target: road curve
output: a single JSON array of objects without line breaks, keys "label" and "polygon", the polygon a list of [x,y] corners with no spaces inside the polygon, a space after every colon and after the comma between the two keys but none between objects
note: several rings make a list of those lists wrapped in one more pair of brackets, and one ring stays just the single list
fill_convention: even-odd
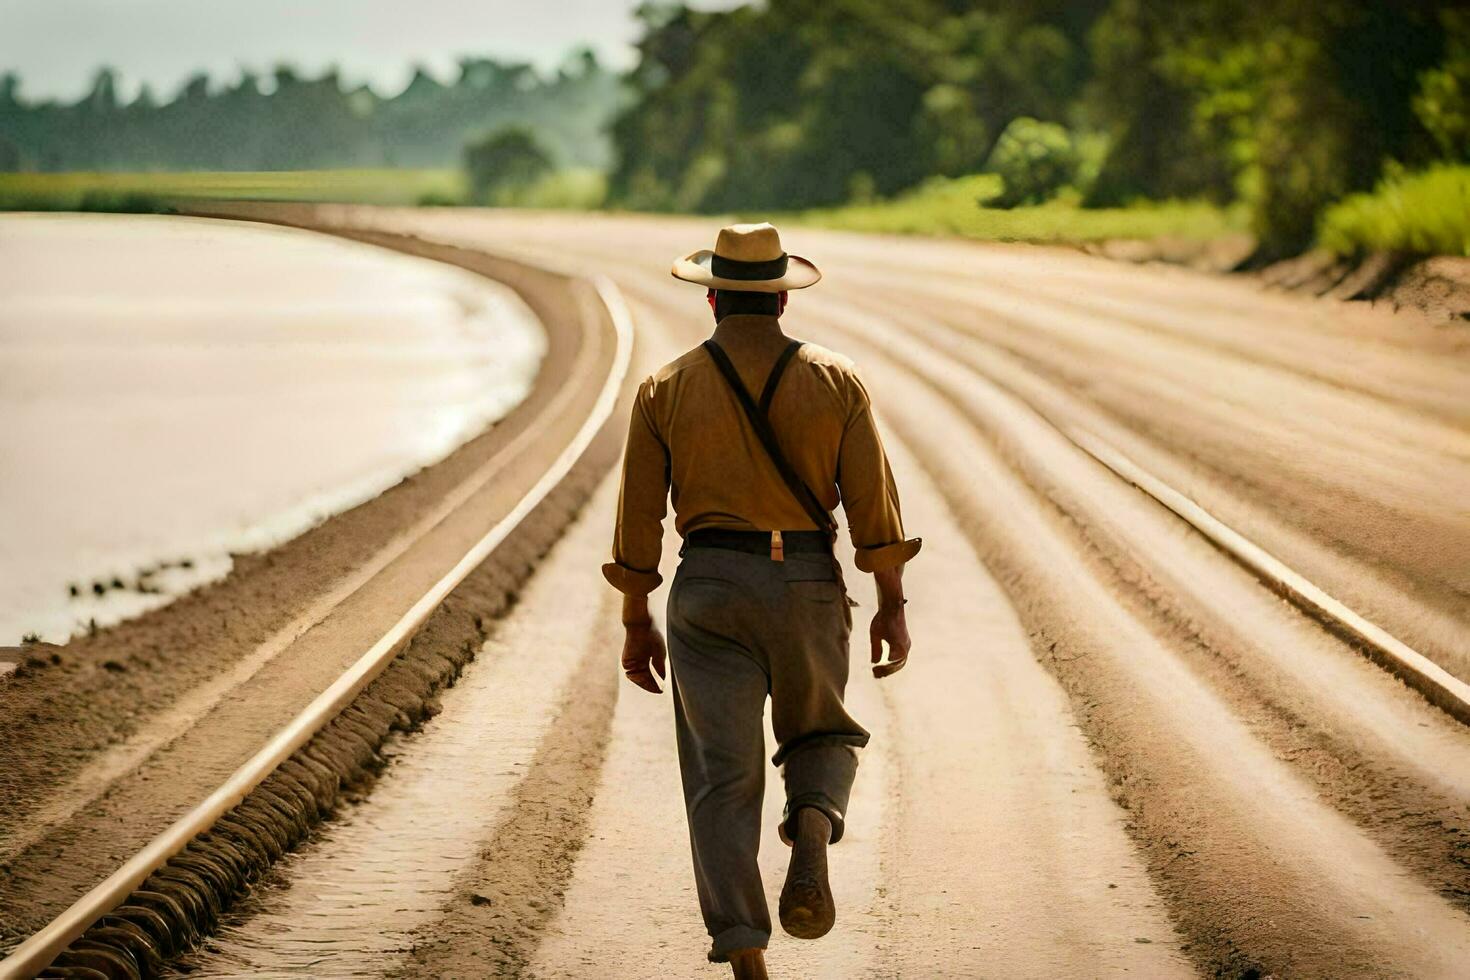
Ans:
[{"label": "road curve", "polygon": [[[1068,440],[1067,425],[1095,434],[1460,680],[1469,679],[1470,357],[1461,339],[1400,315],[1284,296],[1186,272],[1122,266],[1061,251],[789,231],[787,245],[824,266],[825,282],[791,301],[789,332],[853,355],[875,395],[904,493],[908,521],[927,545],[911,572],[916,659],[883,687],[855,675],[853,710],[876,733],[860,773],[849,838],[833,853],[840,926],[821,944],[772,940],[776,976],[1144,975],[1453,977],[1470,959],[1470,733]],[[205,975],[352,975],[352,964],[396,975],[709,976],[687,866],[666,702],[615,684],[615,613],[598,578],[614,493],[605,485],[426,733],[404,741],[377,791],[293,860],[189,966]],[[696,343],[709,326],[701,296],[666,275],[670,258],[711,240],[716,221],[324,208],[285,216],[394,230],[613,278],[632,301],[642,372]],[[446,771],[467,781],[463,804],[427,818],[424,795],[447,792]],[[784,851],[770,834],[762,850],[774,891]],[[370,867],[353,855],[395,855]]]},{"label": "road curve", "polygon": [[[7,738],[0,787],[24,790],[31,800],[0,799],[6,817],[0,831],[0,976],[29,976],[85,929],[88,934],[66,952],[69,968],[118,968],[128,977],[191,938],[350,789],[374,770],[376,752],[391,730],[411,727],[433,710],[433,693],[457,674],[531,568],[617,456],[619,407],[633,336],[613,287],[448,249],[400,241],[397,246],[514,283],[540,310],[550,339],[547,364],[521,408],[449,457],[370,502],[261,557],[255,568],[144,619],[143,629],[192,633],[198,644],[151,646],[147,657],[108,662],[108,673],[154,670],[154,654],[165,653],[163,710],[140,699],[115,746],[98,745],[87,766],[45,765],[48,755],[81,759],[76,726],[51,728],[36,707],[66,700],[67,690],[31,680],[5,688]],[[228,607],[264,587],[270,594],[243,629],[208,607]],[[218,675],[190,689],[187,670],[169,671],[175,660],[200,660],[216,656]],[[247,653],[232,664],[209,644],[220,636]],[[77,714],[101,711],[73,688],[68,703]],[[354,536],[361,557],[351,564],[334,544]],[[125,650],[132,623],[106,636]],[[27,767],[44,771],[45,779],[18,780]],[[126,898],[128,909],[95,923]]]}]

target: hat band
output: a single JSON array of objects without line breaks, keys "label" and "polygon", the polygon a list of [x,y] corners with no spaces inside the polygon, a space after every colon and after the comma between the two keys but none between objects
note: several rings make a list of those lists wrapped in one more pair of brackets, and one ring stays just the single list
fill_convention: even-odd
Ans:
[{"label": "hat band", "polygon": [[786,275],[788,266],[788,255],[784,253],[776,259],[758,262],[741,261],[722,257],[714,253],[711,262],[711,273],[720,278],[741,281],[767,281],[781,279]]}]

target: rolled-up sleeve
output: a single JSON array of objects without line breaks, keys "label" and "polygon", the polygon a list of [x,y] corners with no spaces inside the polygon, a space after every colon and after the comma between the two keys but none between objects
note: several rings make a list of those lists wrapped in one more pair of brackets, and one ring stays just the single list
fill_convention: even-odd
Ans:
[{"label": "rolled-up sleeve", "polygon": [[882,571],[908,561],[920,551],[922,539],[905,537],[897,489],[872,412],[869,396],[858,377],[852,376],[850,384],[849,411],[839,454],[837,482],[855,553],[854,558],[857,569],[866,572]]},{"label": "rolled-up sleeve", "polygon": [[647,595],[663,582],[657,567],[662,551],[662,524],[666,511],[670,476],[668,451],[658,434],[654,420],[652,398],[653,383],[651,377],[642,383],[632,409],[623,467],[611,563],[604,564],[602,571],[607,581],[621,592],[636,596]]}]

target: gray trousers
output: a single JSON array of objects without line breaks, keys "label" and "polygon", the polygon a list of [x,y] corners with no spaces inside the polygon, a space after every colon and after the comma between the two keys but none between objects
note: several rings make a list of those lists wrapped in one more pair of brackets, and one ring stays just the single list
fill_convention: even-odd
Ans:
[{"label": "gray trousers", "polygon": [[772,926],[757,861],[765,774],[763,723],[765,699],[771,697],[774,735],[779,747],[771,762],[782,769],[787,801],[783,819],[793,834],[797,808],[810,805],[824,811],[833,825],[833,843],[841,837],[859,749],[868,742],[868,733],[847,714],[842,701],[849,668],[850,612],[837,566],[829,556],[790,554],[780,563],[767,556],[713,548],[689,548],[676,574],[668,602],[669,651],[678,748],[698,896],[712,944],[709,959],[724,962],[731,950],[767,946]]}]

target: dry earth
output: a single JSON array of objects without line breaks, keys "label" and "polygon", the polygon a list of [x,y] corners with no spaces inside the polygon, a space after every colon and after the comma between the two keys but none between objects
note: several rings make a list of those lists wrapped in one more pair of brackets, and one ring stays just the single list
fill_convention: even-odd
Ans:
[{"label": "dry earth", "polygon": [[[1462,337],[1418,318],[1276,294],[1185,270],[1130,267],[1065,251],[799,232],[786,244],[824,266],[825,282],[792,298],[787,331],[853,355],[875,394],[912,526],[927,542],[909,577],[916,648],[910,668],[882,685],[855,671],[853,712],[872,730],[845,839],[833,856],[840,925],[819,944],[773,938],[773,975],[812,977],[1151,976],[1456,977],[1470,961],[1470,734],[1077,448],[1069,431],[1100,436],[1456,676],[1470,679],[1470,358]],[[421,734],[398,739],[375,790],[282,864],[185,965],[203,976],[710,976],[688,868],[667,703],[616,682],[616,615],[599,575],[616,489],[605,482]],[[698,342],[709,325],[700,293],[667,277],[669,259],[710,241],[714,223],[671,219],[321,208],[279,211],[277,217],[391,230],[614,278],[632,302],[642,372]],[[785,851],[770,832],[761,855],[774,896]]]}]

